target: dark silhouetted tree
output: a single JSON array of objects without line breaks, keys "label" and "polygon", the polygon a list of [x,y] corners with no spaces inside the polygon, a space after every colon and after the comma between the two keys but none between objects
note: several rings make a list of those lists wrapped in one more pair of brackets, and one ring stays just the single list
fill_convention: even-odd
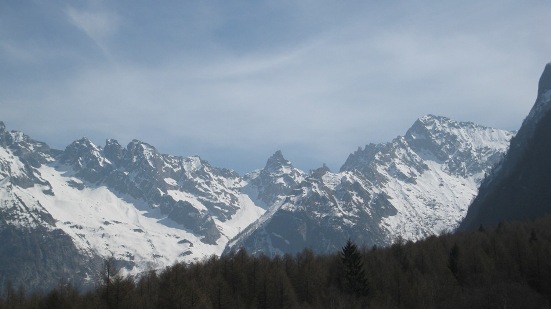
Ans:
[{"label": "dark silhouetted tree", "polygon": [[457,280],[459,281],[459,256],[460,254],[459,247],[456,242],[453,247],[451,249],[449,254],[448,265],[449,268],[452,273]]},{"label": "dark silhouetted tree", "polygon": [[353,294],[357,296],[365,296],[368,294],[368,290],[367,279],[363,266],[362,258],[355,243],[348,239],[347,243],[342,249],[340,253],[342,262],[344,266],[345,278],[345,285],[348,292]]}]

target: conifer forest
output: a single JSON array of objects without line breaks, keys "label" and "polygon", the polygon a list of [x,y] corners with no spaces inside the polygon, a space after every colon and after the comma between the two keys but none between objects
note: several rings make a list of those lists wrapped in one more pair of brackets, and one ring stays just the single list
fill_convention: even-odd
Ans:
[{"label": "conifer forest", "polygon": [[137,278],[118,276],[113,261],[104,261],[100,280],[92,290],[83,291],[63,281],[52,291],[28,294],[21,288],[10,285],[3,291],[0,308],[545,308],[550,306],[551,294],[551,217],[523,223],[503,222],[493,229],[482,226],[477,230],[431,237],[415,243],[398,240],[388,248],[360,248],[351,240],[344,244],[341,251],[330,255],[318,255],[307,249],[298,254],[271,257],[250,255],[243,250],[219,257],[213,256],[200,262],[188,264],[177,263],[159,272],[151,271]]}]

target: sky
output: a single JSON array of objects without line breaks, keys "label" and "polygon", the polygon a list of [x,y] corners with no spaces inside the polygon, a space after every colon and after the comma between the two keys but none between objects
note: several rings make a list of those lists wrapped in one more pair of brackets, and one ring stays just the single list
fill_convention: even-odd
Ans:
[{"label": "sky", "polygon": [[234,169],[242,174],[264,166],[268,157],[278,150],[297,167],[306,171],[325,165],[337,172],[350,153],[367,144],[385,142],[405,133],[418,117],[433,114],[508,130],[517,130],[536,99],[538,80],[546,63],[551,62],[551,1],[470,0],[460,1],[340,1],[318,0],[214,1],[168,0],[164,1],[122,0],[115,1],[1,0],[0,5],[0,118],[9,130],[19,130],[58,149],[63,149],[73,141],[85,136],[102,147],[107,138],[115,138],[124,146],[135,138],[153,145],[162,153],[184,156],[198,155],[214,166]]}]

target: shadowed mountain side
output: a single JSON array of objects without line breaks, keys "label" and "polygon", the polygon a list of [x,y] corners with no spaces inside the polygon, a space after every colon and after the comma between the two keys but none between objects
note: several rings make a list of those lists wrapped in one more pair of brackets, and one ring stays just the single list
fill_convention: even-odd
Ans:
[{"label": "shadowed mountain side", "polygon": [[510,149],[504,160],[482,184],[478,195],[470,207],[466,217],[458,229],[462,230],[477,228],[481,225],[494,225],[503,220],[521,220],[538,218],[551,213],[551,115],[549,109],[551,105],[551,63],[547,65],[539,81],[538,97],[535,104],[516,137],[512,139]]}]

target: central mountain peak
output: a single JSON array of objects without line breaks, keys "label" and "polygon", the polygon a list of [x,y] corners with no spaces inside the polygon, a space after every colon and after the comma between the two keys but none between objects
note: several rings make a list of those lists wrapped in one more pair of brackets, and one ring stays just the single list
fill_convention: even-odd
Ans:
[{"label": "central mountain peak", "polygon": [[286,160],[283,155],[281,151],[282,150],[278,150],[268,159],[266,165],[264,169],[268,171],[273,172],[281,170],[284,167],[289,168],[293,168],[293,166],[290,161]]},{"label": "central mountain peak", "polygon": [[255,173],[251,173],[247,191],[253,201],[256,201],[262,207],[266,208],[269,206],[282,201],[289,192],[304,180],[305,176],[303,172],[295,168],[289,161],[284,158],[282,152],[278,149],[267,161],[266,166],[262,169]]},{"label": "central mountain peak", "polygon": [[465,127],[472,123],[462,123],[458,122],[446,117],[441,116],[437,116],[429,114],[422,117],[417,120],[407,132],[405,136],[409,139],[425,139],[429,138],[437,132],[447,131],[451,128]]}]

